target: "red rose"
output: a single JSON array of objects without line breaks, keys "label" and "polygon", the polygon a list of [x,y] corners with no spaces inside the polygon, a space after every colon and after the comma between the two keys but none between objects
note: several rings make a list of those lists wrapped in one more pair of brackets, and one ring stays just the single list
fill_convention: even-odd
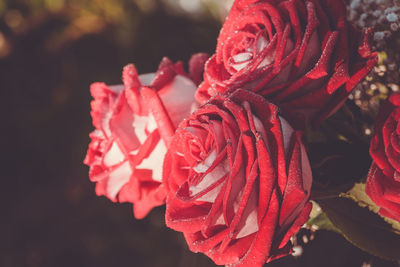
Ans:
[{"label": "red rose", "polygon": [[[89,174],[91,181],[96,182],[96,195],[104,195],[113,201],[130,202],[134,204],[134,214],[136,218],[143,218],[154,207],[164,204],[166,192],[161,182],[162,178],[162,164],[170,139],[174,135],[175,127],[189,114],[194,103],[195,84],[183,70],[181,63],[174,64],[165,58],[161,63],[157,72],[138,76],[134,65],[127,65],[124,69],[122,78],[124,85],[108,86],[103,83],[95,83],[91,85],[91,93],[94,99],[91,104],[93,123],[96,129],[90,134],[91,140],[84,163],[90,166]],[[196,56],[190,61],[190,65],[192,77],[200,77],[198,71],[202,68],[195,66],[201,63],[200,56]]]},{"label": "red rose", "polygon": [[181,123],[177,130],[164,161],[163,179],[168,192],[166,207],[166,224],[173,229],[183,232],[190,249],[195,252],[202,252],[209,256],[216,264],[234,266],[261,266],[266,262],[289,253],[291,246],[289,238],[298,231],[308,218],[311,206],[308,202],[312,179],[311,171],[305,149],[299,135],[278,113],[277,107],[267,102],[263,97],[249,91],[238,89],[229,96],[216,96]]},{"label": "red rose", "polygon": [[342,0],[236,0],[221,30],[218,40],[216,52],[205,65],[204,82],[197,91],[196,98],[202,103],[218,92],[221,93],[239,88],[247,89],[258,93],[279,106],[285,112],[302,120],[312,120],[317,124],[338,109],[352,90],[374,66],[377,61],[377,53],[372,53],[368,42],[371,29],[362,34],[346,21],[346,7]]},{"label": "red rose", "polygon": [[369,196],[380,208],[379,214],[394,219],[400,222],[400,92],[391,96],[387,102],[383,106],[377,118],[374,135],[371,141],[370,151],[373,161],[368,176],[366,186],[366,192]]}]

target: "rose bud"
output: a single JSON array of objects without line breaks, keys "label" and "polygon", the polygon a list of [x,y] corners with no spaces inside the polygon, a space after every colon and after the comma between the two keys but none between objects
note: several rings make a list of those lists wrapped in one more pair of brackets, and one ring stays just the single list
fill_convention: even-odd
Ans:
[{"label": "rose bud", "polygon": [[195,56],[189,64],[192,71],[190,76],[185,73],[181,63],[173,64],[169,59],[164,58],[156,73],[138,75],[133,65],[128,65],[124,68],[122,77],[124,85],[108,86],[103,83],[95,83],[91,85],[91,93],[94,99],[91,104],[92,109],[91,114],[95,130],[90,134],[91,140],[84,163],[90,166],[89,176],[91,181],[96,182],[96,194],[105,196],[115,202],[129,202],[133,203],[134,216],[139,219],[145,217],[153,207],[164,204],[166,193],[162,182],[162,164],[169,142],[178,124],[189,115],[194,104],[194,95],[196,86],[191,77],[200,77],[199,71],[203,68],[196,65],[201,64],[200,56]]},{"label": "rose bud", "polygon": [[267,0],[236,0],[220,32],[215,54],[205,63],[204,82],[197,91],[196,98],[203,103],[218,92],[221,93],[239,88],[247,89],[260,94],[279,107],[292,122],[300,121],[302,127],[307,122],[318,124],[338,109],[353,89],[373,67],[377,61],[377,54],[371,52],[369,41],[372,30],[370,29],[362,33],[356,29],[346,21],[346,6],[342,0],[289,0],[285,1]]},{"label": "rose bud", "polygon": [[379,113],[376,121],[375,130],[370,147],[370,154],[373,160],[368,176],[366,184],[366,192],[371,199],[380,207],[379,214],[386,217],[396,220],[400,222],[400,92],[391,96],[388,101],[384,104]]},{"label": "rose bud", "polygon": [[164,161],[163,179],[168,192],[166,207],[166,225],[175,230],[183,232],[189,247],[194,252],[201,252],[209,256],[217,265],[242,266],[261,266],[266,262],[288,254],[291,249],[290,237],[296,233],[308,218],[311,207],[309,200],[312,178],[308,157],[300,136],[279,114],[276,106],[268,102],[261,96],[249,91],[239,89],[228,96],[216,95],[180,124],[172,141]]}]

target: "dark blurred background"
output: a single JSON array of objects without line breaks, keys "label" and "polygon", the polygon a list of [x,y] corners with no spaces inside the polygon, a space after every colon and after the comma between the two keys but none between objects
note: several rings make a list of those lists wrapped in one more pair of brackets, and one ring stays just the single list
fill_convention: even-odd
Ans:
[{"label": "dark blurred background", "polygon": [[[220,25],[220,19],[226,12],[225,1],[197,0],[35,0],[0,0],[0,72],[2,132],[1,141],[2,184],[0,188],[1,203],[0,252],[0,266],[47,266],[51,267],[64,266],[178,266],[215,266],[205,255],[190,253],[181,235],[165,227],[162,207],[154,210],[143,220],[134,220],[130,204],[117,204],[95,196],[94,187],[88,180],[88,168],[82,164],[89,141],[88,135],[91,130],[89,85],[95,81],[103,81],[109,84],[119,84],[122,67],[128,63],[134,63],[141,73],[154,72],[163,56],[186,62],[193,52],[213,52]],[[393,263],[383,261],[362,252],[348,243],[340,236],[334,233],[320,231],[312,235],[315,240],[305,243],[302,257],[286,257],[267,266],[398,266]],[[310,237],[311,233],[305,230],[301,234]]]}]

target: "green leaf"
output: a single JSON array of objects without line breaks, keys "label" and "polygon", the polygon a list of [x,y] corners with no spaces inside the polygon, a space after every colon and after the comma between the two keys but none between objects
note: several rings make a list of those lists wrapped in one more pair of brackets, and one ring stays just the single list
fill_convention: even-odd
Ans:
[{"label": "green leaf", "polygon": [[[380,208],[372,201],[366,193],[365,188],[365,184],[361,183],[356,183],[353,188],[346,193],[340,195],[343,197],[349,198],[356,202],[357,202],[358,205],[362,207],[366,207],[371,211],[377,214]],[[385,221],[391,225],[394,230],[400,234],[400,222],[394,220],[386,217],[382,217]]]},{"label": "green leaf", "polygon": [[358,205],[358,203],[351,198],[342,197],[323,199],[317,201],[335,227],[338,228],[345,238],[358,247],[374,255],[385,259],[394,260],[400,260],[400,232],[395,229],[391,224],[386,222],[383,218],[371,211],[367,206],[363,207]]},{"label": "green leaf", "polygon": [[336,228],[327,216],[325,212],[321,212],[320,214],[313,218],[309,220],[308,220],[306,224],[311,227],[317,226],[317,229],[320,230],[327,230],[336,232],[340,234],[342,234],[338,228]]},{"label": "green leaf", "polygon": [[378,52],[378,65],[382,65],[385,60],[386,60],[388,56],[386,52],[384,51],[380,51],[382,52]]}]

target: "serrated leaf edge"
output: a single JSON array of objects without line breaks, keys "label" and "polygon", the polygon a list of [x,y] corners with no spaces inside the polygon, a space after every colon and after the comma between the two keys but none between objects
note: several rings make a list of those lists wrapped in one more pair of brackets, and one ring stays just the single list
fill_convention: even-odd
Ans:
[{"label": "serrated leaf edge", "polygon": [[[361,183],[355,183],[354,187],[350,190],[348,192],[339,194],[339,197],[342,197],[347,198],[352,200],[360,206],[360,207],[365,208],[382,218],[384,221],[392,226],[393,232],[400,235],[400,222],[398,222],[394,220],[387,217],[382,216],[378,213],[380,208],[377,206],[375,204],[369,197],[365,192],[365,184]],[[364,193],[364,197],[365,197],[370,201],[368,202],[367,202],[358,198],[354,194],[350,193],[358,187],[361,187],[361,191],[358,191]]]},{"label": "serrated leaf edge", "polygon": [[[368,250],[367,250],[361,245],[354,241],[344,233],[340,230],[340,232],[345,239],[353,245],[362,250],[376,257],[392,261],[400,261],[399,258],[393,258],[380,255],[372,251]],[[328,218],[335,227],[337,228],[336,226],[337,225],[332,218],[329,217],[329,215],[327,215]],[[367,208],[365,207],[359,206],[362,208]],[[388,230],[385,228],[380,228],[386,230]],[[381,215],[380,217],[382,217]],[[339,228],[337,229],[341,229]]]}]

